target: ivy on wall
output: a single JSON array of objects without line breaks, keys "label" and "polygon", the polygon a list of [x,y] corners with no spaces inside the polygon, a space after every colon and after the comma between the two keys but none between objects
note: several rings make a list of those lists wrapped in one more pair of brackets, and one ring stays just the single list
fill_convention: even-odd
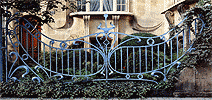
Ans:
[{"label": "ivy on wall", "polygon": [[[189,16],[187,21],[184,23],[191,27],[191,24],[186,24],[188,23],[191,23],[194,19],[195,17],[200,18],[204,21],[204,26],[203,30],[201,30],[203,23],[200,21],[196,22],[198,23],[197,30],[198,28],[198,32],[196,33],[196,37],[194,41],[194,46],[193,44],[194,49],[190,52],[187,59],[183,62],[182,66],[187,67],[192,67],[194,68],[202,65],[203,63],[204,65],[205,66],[212,65],[211,54],[212,46],[211,48],[212,42],[212,22],[212,7],[210,4],[210,0],[200,0],[195,7],[191,9],[184,14],[184,16]],[[200,33],[201,31],[201,35]],[[206,64],[208,65],[205,65]]]}]

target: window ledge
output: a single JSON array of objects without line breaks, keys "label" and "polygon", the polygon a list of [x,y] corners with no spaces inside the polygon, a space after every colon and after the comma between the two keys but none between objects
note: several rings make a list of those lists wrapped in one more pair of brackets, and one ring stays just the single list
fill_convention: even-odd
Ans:
[{"label": "window ledge", "polygon": [[161,13],[161,14],[165,14],[166,11],[169,11],[177,9],[177,6],[183,3],[192,4],[197,2],[198,1],[200,0],[183,0],[179,2],[178,2],[166,9],[162,12]]},{"label": "window ledge", "polygon": [[71,16],[78,15],[102,15],[106,14],[113,15],[133,15],[133,13],[129,12],[119,11],[115,12],[111,11],[101,12],[96,11],[94,12],[77,12],[68,14]]}]

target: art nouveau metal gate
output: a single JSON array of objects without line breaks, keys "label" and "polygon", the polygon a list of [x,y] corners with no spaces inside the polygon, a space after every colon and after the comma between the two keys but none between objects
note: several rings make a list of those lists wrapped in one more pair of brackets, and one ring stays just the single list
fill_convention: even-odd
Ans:
[{"label": "art nouveau metal gate", "polygon": [[[41,33],[36,19],[29,19],[32,17],[24,18],[16,18],[15,15],[10,17],[6,22],[6,26],[2,32],[5,37],[0,39],[5,41],[1,48],[5,48],[4,53],[4,61],[3,74],[6,82],[10,79],[18,80],[22,77],[30,77],[34,81],[43,81],[46,79],[59,76],[60,79],[71,81],[75,81],[83,78],[90,79],[94,81],[103,80],[134,80],[149,81],[157,83],[160,80],[166,80],[166,76],[180,65],[180,60],[184,57],[186,53],[193,49],[192,46],[196,34],[200,34],[204,26],[203,23],[201,28],[197,28],[197,22],[202,23],[204,22],[200,19],[195,19],[193,24],[194,29],[192,33],[191,28],[183,23],[188,18],[186,18],[175,27],[163,35],[151,37],[143,37],[138,34],[132,35],[116,32],[109,32],[116,27],[112,24],[109,24],[113,27],[107,28],[107,14],[105,14],[105,28],[101,28],[101,23],[97,28],[104,31],[103,32],[91,34],[90,35],[70,40],[56,40],[46,36],[45,34]],[[96,45],[85,41],[82,39],[95,36],[96,40]],[[73,45],[79,45],[79,43],[90,45],[90,48],[78,48]],[[118,39],[118,35],[126,36],[118,45],[114,45]],[[170,34],[175,34],[167,40],[164,36],[169,36]],[[10,23],[14,24],[13,28],[8,27]],[[129,43],[135,43],[138,45],[132,45]],[[68,43],[74,44],[69,47]],[[48,42],[41,41],[41,39],[48,41]],[[109,41],[110,39],[114,40],[113,42]]]}]

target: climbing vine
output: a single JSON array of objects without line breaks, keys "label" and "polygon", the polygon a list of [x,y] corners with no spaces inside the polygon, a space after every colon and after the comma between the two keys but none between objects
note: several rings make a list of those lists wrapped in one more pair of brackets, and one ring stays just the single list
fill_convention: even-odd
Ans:
[{"label": "climbing vine", "polygon": [[[183,62],[182,66],[187,67],[192,67],[194,68],[201,65],[203,62],[205,67],[205,64],[212,65],[211,54],[212,54],[211,52],[212,38],[211,34],[212,30],[211,26],[212,24],[212,14],[211,9],[212,11],[212,7],[210,4],[210,0],[200,0],[195,7],[187,11],[184,15],[185,16],[189,16],[187,21],[186,22],[185,21],[186,25],[190,26],[192,25],[187,23],[190,23],[195,20],[194,19],[195,17],[200,18],[205,22],[203,23],[200,21],[196,22],[198,23],[197,28],[198,32],[195,34],[196,38],[194,40],[193,51],[192,49],[188,55],[188,58]],[[203,25],[203,30],[202,28]],[[194,30],[193,28],[192,30]]]}]

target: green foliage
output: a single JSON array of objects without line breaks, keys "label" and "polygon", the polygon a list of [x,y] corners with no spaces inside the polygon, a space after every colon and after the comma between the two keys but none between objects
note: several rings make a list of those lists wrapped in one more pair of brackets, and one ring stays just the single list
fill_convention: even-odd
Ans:
[{"label": "green foliage", "polygon": [[[194,46],[196,50],[191,52],[187,57],[188,58],[181,60],[183,61],[181,65],[178,69],[175,69],[176,66],[173,66],[171,73],[167,74],[169,75],[167,82],[159,82],[159,84],[155,84],[151,83],[137,81],[111,82],[87,82],[79,81],[75,83],[65,83],[54,78],[47,80],[42,83],[37,83],[32,81],[28,78],[20,79],[24,82],[14,82],[10,80],[9,82],[4,82],[0,83],[0,97],[24,97],[56,98],[70,97],[71,98],[83,97],[102,98],[111,98],[115,97],[122,98],[141,98],[149,96],[158,96],[158,93],[162,96],[165,96],[166,91],[170,92],[169,96],[171,96],[171,93],[174,89],[175,85],[173,84],[176,83],[178,79],[179,73],[183,68],[188,67],[192,67],[196,66],[197,67],[202,63],[210,65],[211,63],[210,59],[211,51],[209,47],[212,43],[211,32],[211,28],[205,28],[202,34],[197,34],[197,38],[196,38]],[[190,22],[193,21],[193,16],[201,17],[206,23],[204,24],[208,27],[211,27],[211,18],[212,14],[210,6],[204,6],[209,2],[205,2],[205,0],[201,0],[198,6],[192,9],[185,14],[191,17],[184,23],[191,26]],[[58,65],[58,70],[62,65],[61,58],[63,57],[65,61],[64,66],[68,64],[67,58],[69,53],[70,60],[69,64],[72,68],[68,70],[73,74],[73,51],[68,53],[66,52],[57,52],[58,59],[54,58],[56,55],[56,53],[52,52],[52,60],[51,64],[52,66],[52,70],[55,70],[56,60]],[[138,69],[138,59],[139,50],[135,48],[135,56],[130,52],[128,55],[128,60],[126,60],[126,49],[122,49],[123,57],[123,61],[122,65],[125,67],[128,62],[129,66],[135,65],[136,72]],[[111,65],[115,67],[115,55],[117,60],[116,64],[120,67],[121,63],[120,58],[121,53],[119,49],[116,53],[111,56]],[[140,43],[136,42],[139,40],[135,39],[123,44],[122,46],[130,46],[147,45],[146,42],[147,40],[143,39]],[[40,59],[41,64],[48,68],[50,64],[50,53],[45,52],[45,61],[41,52],[40,57],[43,59]],[[94,55],[94,69],[97,69],[98,65],[103,64],[103,58],[99,55],[99,64],[97,64],[97,52]],[[154,52],[156,50],[154,47],[153,58],[154,66],[157,66],[157,58],[158,54]],[[142,35],[143,36],[149,37],[155,36],[150,34],[143,34],[139,33],[134,35],[138,36]],[[163,52],[163,48],[161,45],[159,56],[162,57],[164,56]],[[86,59],[82,59],[82,68],[85,68],[85,64],[90,62],[85,62]],[[151,57],[151,52],[148,48],[147,54],[149,61]],[[164,42],[161,40],[155,38],[155,43],[159,43]],[[146,74],[143,76],[155,80],[155,79],[148,74]],[[148,95],[160,90],[163,90],[154,95]],[[79,51],[75,51],[76,57],[79,57]],[[85,58],[85,51],[81,51],[83,58]],[[145,50],[140,50],[143,58]],[[122,41],[128,39],[132,37],[125,37]],[[144,66],[144,61],[143,59],[141,65]],[[198,27],[201,27],[202,23],[199,23]],[[129,52],[133,50],[132,48],[129,48]],[[123,68],[123,72],[126,72],[126,69]],[[79,66],[79,62],[74,65]],[[162,62],[163,58],[159,58]],[[147,69],[142,69],[140,70],[144,71]],[[148,65],[151,64],[151,62],[148,62]],[[132,66],[128,69],[133,69]],[[175,57],[176,53],[172,55]],[[88,57],[90,55],[88,52]],[[45,62],[45,66],[44,64],[43,60]],[[177,58],[173,58],[174,60]],[[152,70],[151,69],[146,70]]]},{"label": "green foliage", "polygon": [[158,85],[151,83],[131,81],[115,82],[90,82],[82,83],[84,82],[76,83],[64,83],[53,78],[41,83],[37,83],[25,78],[26,79],[22,81],[24,82],[13,82],[15,81],[4,82],[0,83],[0,97],[17,97],[21,98],[26,97],[34,98],[32,97],[39,98],[76,98],[80,97],[93,98],[98,98],[103,99],[114,98],[118,97],[119,98],[143,98],[147,96],[149,96],[149,94],[154,87],[157,89]]},{"label": "green foliage", "polygon": [[[88,52],[83,50],[70,50],[68,51],[59,51],[45,52],[41,52],[39,58],[40,56],[39,63],[40,65],[45,66],[43,67],[53,70],[51,71],[56,71],[60,73],[74,75],[87,75],[92,74],[98,71],[103,65],[103,59],[101,55],[99,54],[98,56],[100,57],[97,57],[97,52],[93,54],[93,58],[92,63],[93,61],[93,66],[91,66],[91,53]],[[40,77],[43,78],[47,79],[47,75],[43,72],[45,71],[39,71],[41,72],[37,72]],[[83,77],[79,77],[74,81],[78,80],[82,80],[85,78]],[[96,75],[91,77],[93,78],[97,77],[99,78],[101,77]],[[97,60],[98,58],[99,62],[98,64]],[[86,55],[87,53],[87,57]]]},{"label": "green foliage", "polygon": [[[135,70],[136,73],[148,71],[158,68],[158,62],[161,68],[162,66],[163,68],[164,56],[164,45],[160,45],[159,48],[159,54],[157,46],[152,47],[154,48],[149,47],[146,49],[142,47],[140,49],[135,47],[136,48],[129,47],[127,48],[123,46],[147,46],[147,40],[148,38],[141,39],[141,40],[139,43],[137,38],[126,42],[121,45],[122,49],[118,49],[116,52],[111,55],[110,62],[111,66],[118,66],[117,69],[119,71],[127,72],[127,66],[130,66],[128,70],[131,74],[135,68]],[[155,35],[148,33],[135,33],[131,35],[145,37],[154,37]],[[154,44],[160,43],[164,41],[159,38],[153,38],[155,42]],[[129,39],[134,38],[131,36],[127,36],[123,38],[120,43],[121,43]],[[147,56],[147,69],[146,68],[146,57],[144,56]],[[152,53],[153,55],[153,61],[152,61]],[[121,59],[121,55],[122,57],[122,62]],[[159,57],[159,62],[158,59],[158,55]],[[116,61],[115,63],[115,59],[116,57]],[[122,65],[122,68],[121,67],[120,65]],[[153,62],[153,64],[152,66],[152,62]],[[153,48],[153,53],[152,51]],[[141,65],[141,70],[140,68]],[[122,70],[120,69],[124,69]],[[147,52],[147,55],[146,54]]]},{"label": "green foliage", "polygon": [[[129,66],[129,69],[128,69],[130,73],[133,73],[134,68],[136,73],[148,71],[152,70],[158,68],[158,55],[159,57],[159,64],[160,68],[163,67],[164,58],[164,54],[161,52],[158,53],[160,54],[153,52],[153,53],[149,50],[146,51],[147,53],[147,66],[148,66],[146,70],[146,64],[145,50],[134,49],[134,52],[135,53],[131,52],[133,49],[129,49],[127,55],[127,49],[122,49],[122,54],[120,50],[116,51],[116,64],[115,61],[115,53],[111,56],[110,61],[111,66],[117,66],[117,70],[120,71],[121,71],[121,66],[119,65],[122,65],[122,70],[123,68],[122,72],[127,72],[127,66]],[[122,55],[122,64],[121,61],[121,53]],[[153,60],[152,59],[152,53],[153,55]],[[152,62],[153,62],[153,66],[152,66]],[[141,70],[140,68],[141,65]],[[153,67],[153,69],[151,68]]]},{"label": "green foliage", "polygon": [[[37,84],[36,82],[31,82],[29,79],[24,82],[13,82],[11,81],[7,83],[2,83],[0,87],[5,87],[0,89],[1,96],[6,98],[9,94],[15,97],[30,97],[53,98],[59,98],[68,97],[75,98],[79,97],[106,98],[111,98],[115,97],[122,98],[140,98],[148,96],[151,96],[147,94],[152,94],[152,91],[165,90],[172,90],[174,85],[172,83],[177,80],[161,82],[157,85],[152,83],[136,82],[137,81],[132,82],[128,81],[124,82],[91,82],[89,81],[85,82],[86,78],[75,79],[75,83],[64,83],[64,81],[59,81],[56,79],[52,79],[46,80],[42,83]],[[61,72],[62,60],[63,57],[63,66],[65,70],[62,72],[67,73],[73,74],[74,71],[73,66],[73,50],[71,51],[57,51],[59,52],[52,51],[51,53],[45,52],[40,53],[39,58],[40,56],[40,64],[47,68],[52,70]],[[134,54],[131,52],[128,53],[128,61],[126,56],[127,52],[127,48],[122,48],[123,59],[123,72],[127,72],[126,66],[127,62],[130,66],[128,71],[133,72],[133,65],[135,65],[135,71],[139,73],[139,52],[141,52],[141,60],[142,72],[152,70],[152,67],[148,67],[148,69],[145,69],[145,49],[138,50],[140,49],[134,49]],[[91,59],[90,61],[91,54],[87,51],[87,62],[85,59],[86,51],[82,50],[75,50],[75,74],[79,74],[79,64],[81,64],[82,71],[82,75],[86,75],[85,70],[87,63],[87,70],[88,70],[87,74],[91,73]],[[93,72],[97,71],[98,67],[101,68],[104,62],[102,56],[96,52],[94,52],[94,58],[93,60],[94,64],[93,68]],[[117,49],[116,53],[111,56],[111,64],[112,66],[116,65],[119,71],[121,63],[120,59],[121,51]],[[158,53],[153,50],[153,69],[156,69],[158,65]],[[148,74],[144,74],[144,78],[153,80],[158,81],[164,78],[160,75],[158,79]],[[146,50],[147,54],[148,66],[151,66],[152,63],[151,58],[152,54],[151,50]],[[160,66],[163,66],[164,58],[163,50],[159,52],[159,62]],[[11,89],[8,84],[12,84],[11,83],[15,85]],[[133,51],[133,49],[129,47],[128,51]],[[46,74],[43,72],[37,75],[43,76],[40,74]],[[161,40],[157,40],[159,44],[159,42],[164,42]],[[115,62],[115,55],[117,60],[115,64]],[[81,63],[79,61],[79,56],[81,59]],[[97,65],[97,59],[100,62]],[[14,88],[18,88],[16,90],[12,89]],[[174,79],[173,77],[168,80]],[[152,34],[147,36],[153,36]],[[58,58],[56,60],[56,54]],[[175,71],[177,69],[171,69]],[[56,69],[56,64],[57,66],[58,69]],[[49,67],[51,63],[51,68]],[[140,46],[143,43],[141,42]],[[68,63],[69,65],[69,70],[68,67]],[[133,43],[135,42],[130,41]],[[145,42],[147,41],[142,41]],[[68,59],[69,56],[69,61]],[[44,63],[45,60],[45,65]]]},{"label": "green foliage", "polygon": [[[86,52],[83,50],[74,50],[69,51],[59,51],[45,52],[45,55],[44,52],[41,52],[40,55],[39,63],[43,66],[54,71],[59,71],[59,72],[63,71],[58,69],[62,69],[63,66],[65,68],[63,69],[68,69],[68,67],[72,69],[74,68],[73,66],[75,66],[76,71],[77,70],[79,70],[80,66],[79,68],[80,64],[82,69],[85,68],[86,62],[85,58],[86,60],[85,54],[87,53],[87,64],[89,60],[90,62],[90,54],[89,52],[84,53]],[[73,74],[72,70],[71,72],[70,70],[70,74]],[[73,61],[75,60],[75,62],[73,65]],[[72,59],[75,58],[74,60]],[[51,69],[50,67],[51,64]]]},{"label": "green foliage", "polygon": [[[147,46],[148,45],[147,42],[148,38],[141,38],[141,41],[140,41],[136,38],[134,39],[133,39],[122,44],[121,46]],[[150,33],[133,33],[135,34],[131,34],[131,35],[143,37],[153,37],[157,36]],[[151,38],[154,40],[154,44],[161,43],[164,41],[159,37],[157,38]],[[131,38],[135,38],[131,36],[127,36],[123,38],[120,43],[121,43]],[[159,51],[164,52],[164,45],[160,45],[159,47]],[[154,51],[157,51],[157,46],[154,46]],[[149,43],[151,44],[152,41],[150,39]],[[166,43],[166,47],[169,47],[167,45]],[[147,49],[150,50],[150,48]]]},{"label": "green foliage", "polygon": [[[47,2],[43,2],[43,0],[1,0],[0,3],[0,14],[4,16],[5,17],[10,17],[11,15],[11,9],[16,9],[16,12],[20,13],[16,15],[19,17],[23,15],[20,14],[24,12],[27,13],[29,15],[34,15],[39,17],[43,20],[40,21],[42,24],[50,22],[54,22],[54,20],[51,13],[50,12],[54,9],[62,9],[63,11],[67,9],[68,9],[73,12],[75,8],[76,10],[77,8],[74,3],[69,0],[64,0],[69,3],[69,5],[65,5],[60,1],[50,0]],[[45,10],[41,8],[45,7],[44,6],[47,8]],[[8,9],[3,9],[6,8]],[[42,12],[41,10],[42,9]]]},{"label": "green foliage", "polygon": [[210,5],[211,0],[199,0],[199,3],[198,1],[197,6],[203,6],[207,3],[209,3]]},{"label": "green foliage", "polygon": [[[194,43],[193,47],[195,47],[195,50],[192,50],[185,61],[183,62],[182,66],[187,67],[195,67],[193,68],[200,66],[206,66],[211,65],[211,50],[210,45],[212,44],[212,40],[211,33],[212,32],[211,27],[212,26],[211,21],[212,11],[211,13],[212,8],[210,2],[210,0],[200,0],[196,5],[195,7],[187,11],[184,15],[185,16],[189,16],[185,23],[183,23],[189,26],[193,26],[191,24],[194,20],[195,17],[201,18],[204,22],[205,27],[202,26],[204,24],[200,21],[197,22],[197,27],[198,31],[196,35],[196,40],[195,38]],[[200,29],[203,27],[203,29],[201,33],[200,34]],[[204,65],[201,64],[205,63],[204,64]]]}]

